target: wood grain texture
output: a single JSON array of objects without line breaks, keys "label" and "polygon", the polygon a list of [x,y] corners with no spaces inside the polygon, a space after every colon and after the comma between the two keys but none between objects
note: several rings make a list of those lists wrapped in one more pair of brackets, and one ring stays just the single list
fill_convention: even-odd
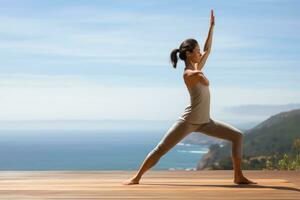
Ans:
[{"label": "wood grain texture", "polygon": [[131,177],[136,171],[0,171],[0,199],[10,200],[11,199],[76,199],[241,199],[245,200],[252,199],[273,199],[300,199],[300,171],[250,171],[244,170],[244,174],[250,179],[259,183],[256,185],[237,185],[233,183],[233,170],[227,170],[177,171],[160,171],[150,170],[142,178],[139,185],[122,185],[122,181]]}]

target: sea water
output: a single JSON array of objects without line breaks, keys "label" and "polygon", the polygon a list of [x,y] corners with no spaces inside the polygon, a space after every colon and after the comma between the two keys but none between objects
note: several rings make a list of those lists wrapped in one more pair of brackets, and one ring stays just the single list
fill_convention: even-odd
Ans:
[{"label": "sea water", "polygon": [[[141,130],[130,131],[126,130],[53,130],[0,130],[0,170],[137,170],[146,156],[157,144],[164,135],[164,130],[149,131]],[[208,145],[201,145],[185,144],[181,142],[165,154],[152,169],[157,170],[163,169],[170,170],[178,169],[191,170],[195,170],[197,163],[208,150]]]}]

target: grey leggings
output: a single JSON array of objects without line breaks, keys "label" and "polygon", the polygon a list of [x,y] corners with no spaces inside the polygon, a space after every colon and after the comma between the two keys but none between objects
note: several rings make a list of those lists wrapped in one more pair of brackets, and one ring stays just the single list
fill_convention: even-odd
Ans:
[{"label": "grey leggings", "polygon": [[186,136],[192,132],[200,132],[210,136],[212,136],[230,141],[232,142],[232,155],[236,158],[242,158],[243,133],[239,130],[230,125],[220,121],[214,120],[210,118],[210,120],[208,123],[200,124],[192,124],[183,120],[179,119],[169,128],[167,132],[162,139],[156,146],[148,155],[147,158],[153,160],[153,165],[166,153]]}]

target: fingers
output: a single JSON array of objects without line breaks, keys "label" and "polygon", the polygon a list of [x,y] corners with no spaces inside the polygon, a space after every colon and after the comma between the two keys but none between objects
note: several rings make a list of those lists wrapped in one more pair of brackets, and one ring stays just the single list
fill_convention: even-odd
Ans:
[{"label": "fingers", "polygon": [[214,17],[214,13],[212,8],[211,10],[211,25],[214,25],[214,21],[215,21]]},{"label": "fingers", "polygon": [[213,21],[214,18],[214,14],[212,9],[211,11],[211,18]]}]

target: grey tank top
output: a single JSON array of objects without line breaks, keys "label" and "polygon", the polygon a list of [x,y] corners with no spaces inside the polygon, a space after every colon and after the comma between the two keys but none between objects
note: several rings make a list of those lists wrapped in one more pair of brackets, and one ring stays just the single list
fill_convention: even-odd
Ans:
[{"label": "grey tank top", "polygon": [[200,82],[198,82],[190,88],[188,88],[190,96],[190,103],[185,109],[183,113],[179,118],[180,119],[189,122],[193,124],[200,124],[209,122],[210,118],[210,94],[209,87],[205,85],[204,85]]}]

